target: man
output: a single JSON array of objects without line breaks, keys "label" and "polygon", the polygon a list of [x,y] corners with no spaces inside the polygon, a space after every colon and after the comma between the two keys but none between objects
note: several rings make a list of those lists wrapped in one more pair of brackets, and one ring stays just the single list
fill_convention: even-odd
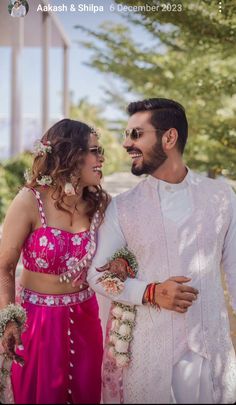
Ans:
[{"label": "man", "polygon": [[11,14],[12,17],[24,17],[26,14],[26,7],[22,4],[21,0],[19,0],[14,2],[14,6],[12,7]]},{"label": "man", "polygon": [[[136,175],[150,175],[132,189],[115,197],[107,209],[105,220],[100,229],[98,240],[98,249],[89,272],[88,281],[97,292],[109,296],[98,281],[102,274],[95,270],[104,265],[118,249],[127,246],[135,255],[139,265],[136,279],[128,278],[123,291],[115,297],[110,294],[110,298],[125,304],[136,305],[136,319],[131,346],[131,362],[119,375],[119,387],[115,386],[115,368],[105,358],[104,369],[104,402],[116,403],[234,403],[236,399],[236,359],[230,335],[228,318],[221,281],[220,269],[222,264],[226,274],[234,308],[236,309],[236,197],[225,181],[210,179],[192,172],[183,162],[183,155],[188,133],[188,126],[184,108],[178,103],[172,100],[157,98],[132,103],[128,106],[129,118],[123,146],[132,158],[132,173]],[[160,282],[155,287],[154,301],[160,307],[159,311],[149,305],[146,293],[149,285],[154,282]]]}]

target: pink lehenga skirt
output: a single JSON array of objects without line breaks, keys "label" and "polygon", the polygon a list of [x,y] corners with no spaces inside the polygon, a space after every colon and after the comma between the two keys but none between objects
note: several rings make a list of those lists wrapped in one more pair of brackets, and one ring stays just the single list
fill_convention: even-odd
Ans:
[{"label": "pink lehenga skirt", "polygon": [[35,404],[100,403],[101,391],[102,336],[101,324],[98,315],[98,305],[94,292],[88,289],[77,293],[60,295],[45,295],[21,288],[21,304],[26,310],[28,319],[26,329],[22,335],[24,350],[17,353],[24,357],[25,363],[23,367],[13,363],[12,368],[12,384],[15,403],[20,404]]}]

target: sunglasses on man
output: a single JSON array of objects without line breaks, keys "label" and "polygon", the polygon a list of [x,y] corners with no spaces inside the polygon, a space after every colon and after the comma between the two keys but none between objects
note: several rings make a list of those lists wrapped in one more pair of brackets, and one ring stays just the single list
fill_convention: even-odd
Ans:
[{"label": "sunglasses on man", "polygon": [[94,147],[90,147],[89,150],[90,152],[99,157],[100,157],[104,156],[104,152],[105,152],[103,147],[101,146],[96,146]]},{"label": "sunglasses on man", "polygon": [[144,133],[149,132],[167,131],[170,128],[156,128],[152,130],[146,130],[139,128],[134,128],[130,129],[126,129],[124,132],[124,139],[127,139],[129,136],[131,140],[136,140],[140,138]]}]

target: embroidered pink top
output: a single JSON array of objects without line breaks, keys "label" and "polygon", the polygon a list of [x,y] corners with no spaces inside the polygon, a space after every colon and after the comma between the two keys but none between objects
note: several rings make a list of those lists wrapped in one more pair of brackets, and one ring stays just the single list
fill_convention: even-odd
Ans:
[{"label": "embroidered pink top", "polygon": [[91,234],[89,230],[73,233],[53,227],[47,226],[46,218],[44,213],[42,201],[40,197],[40,193],[34,189],[31,189],[37,199],[41,223],[41,227],[32,232],[25,241],[22,251],[22,261],[25,268],[30,271],[56,275],[60,275],[69,271],[77,270],[79,261],[87,254],[89,249],[91,240]]}]

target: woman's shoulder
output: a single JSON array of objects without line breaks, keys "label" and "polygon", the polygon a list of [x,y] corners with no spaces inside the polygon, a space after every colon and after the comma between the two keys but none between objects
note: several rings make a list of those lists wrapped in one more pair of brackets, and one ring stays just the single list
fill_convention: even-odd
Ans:
[{"label": "woman's shoulder", "polygon": [[23,187],[16,195],[12,203],[12,205],[20,208],[21,207],[24,209],[29,209],[31,212],[36,207],[35,200],[35,196],[32,190],[33,189],[31,189],[27,187]]}]

